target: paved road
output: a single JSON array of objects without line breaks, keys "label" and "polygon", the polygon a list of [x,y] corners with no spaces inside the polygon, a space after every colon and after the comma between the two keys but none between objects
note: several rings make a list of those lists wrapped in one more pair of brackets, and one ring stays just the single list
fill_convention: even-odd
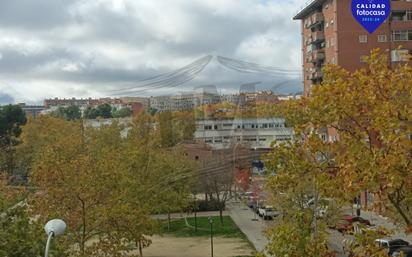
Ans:
[{"label": "paved road", "polygon": [[[247,206],[242,203],[232,203],[234,202],[228,204],[228,212],[236,224],[253,244],[258,251],[263,251],[268,241],[264,235],[264,231],[268,228],[273,225],[273,221],[265,221],[261,218],[257,216],[258,220],[254,220],[255,216],[253,211],[250,210]],[[331,248],[337,252],[337,257],[346,257],[342,251],[342,242],[344,238],[340,233],[334,230],[329,230],[330,235],[329,242]]]},{"label": "paved road", "polygon": [[336,253],[336,257],[344,257],[348,256],[343,253],[342,243],[345,238],[347,239],[352,237],[350,236],[346,236],[344,237],[341,233],[336,230],[334,230],[328,229],[329,237],[328,244],[329,242],[329,247],[335,251]]},{"label": "paved road", "polygon": [[[264,231],[270,226],[271,222],[269,221],[265,221],[259,217],[256,217],[253,211],[250,210],[247,206],[242,203],[236,203],[232,202],[228,204],[228,212],[232,219],[252,243],[255,247],[257,251],[263,251],[268,241],[264,235]],[[257,218],[257,220],[253,219]]]},{"label": "paved road", "polygon": [[408,241],[412,244],[412,234],[406,235],[408,234],[405,234],[404,230],[393,223],[390,219],[376,214],[377,213],[366,211],[362,211],[361,216],[371,221],[371,223],[377,226],[380,226],[394,231],[394,233],[392,237],[394,239],[399,238]]}]

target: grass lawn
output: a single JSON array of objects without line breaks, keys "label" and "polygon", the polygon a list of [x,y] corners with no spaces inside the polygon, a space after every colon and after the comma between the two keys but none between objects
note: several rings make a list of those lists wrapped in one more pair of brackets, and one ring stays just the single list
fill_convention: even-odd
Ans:
[{"label": "grass lawn", "polygon": [[[169,232],[166,222],[163,227],[163,231],[165,234],[172,235],[178,237],[203,237],[210,236],[210,226],[209,222],[208,217],[197,217],[197,226],[198,228],[197,233],[194,228],[195,224],[195,219],[192,217],[187,218],[188,227],[184,219],[175,220],[171,221]],[[212,217],[213,223],[213,236],[222,236],[232,238],[236,238],[247,239],[245,235],[241,231],[229,216],[224,216],[223,219],[223,225],[222,225],[218,216]]]}]

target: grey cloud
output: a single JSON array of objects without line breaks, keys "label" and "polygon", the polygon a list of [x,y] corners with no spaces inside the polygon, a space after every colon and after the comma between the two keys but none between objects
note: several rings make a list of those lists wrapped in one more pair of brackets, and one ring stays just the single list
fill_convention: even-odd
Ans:
[{"label": "grey cloud", "polygon": [[13,27],[23,29],[47,29],[64,24],[70,20],[70,16],[67,7],[74,1],[68,0],[4,0],[0,2],[0,24],[4,27]]},{"label": "grey cloud", "polygon": [[14,98],[10,95],[6,93],[0,92],[0,105],[11,104],[15,103],[15,102]]},{"label": "grey cloud", "polygon": [[[113,9],[110,1],[46,0],[13,0],[0,2],[0,33],[3,27],[3,37],[17,38],[19,44],[25,45],[28,38],[40,43],[40,50],[32,52],[24,52],[10,44],[0,44],[0,79],[16,81],[16,85],[29,85],[33,83],[51,83],[62,85],[56,91],[56,95],[76,96],[93,92],[105,94],[108,89],[132,85],[141,80],[161,73],[170,72],[204,55],[213,54],[275,66],[295,66],[301,60],[295,61],[300,52],[300,41],[299,24],[291,20],[292,12],[295,7],[287,1],[267,0],[264,7],[254,8],[263,1],[243,0],[238,3],[239,10],[233,11],[229,8],[222,12],[202,1],[150,1],[150,8],[141,2],[132,0],[119,1],[113,0],[112,3],[126,3],[125,8],[121,11]],[[157,90],[152,92],[189,90],[198,85],[215,84],[220,90],[238,90],[240,84],[263,81],[257,88],[264,89],[286,80],[292,81],[278,90],[282,92],[291,91],[301,91],[302,84],[299,78],[279,77],[272,77],[260,74],[253,75],[237,73],[212,63],[207,69],[191,82],[178,88]],[[273,6],[290,9],[270,11]],[[39,92],[35,97],[40,98],[48,92]],[[295,4],[305,0],[294,0]]]}]

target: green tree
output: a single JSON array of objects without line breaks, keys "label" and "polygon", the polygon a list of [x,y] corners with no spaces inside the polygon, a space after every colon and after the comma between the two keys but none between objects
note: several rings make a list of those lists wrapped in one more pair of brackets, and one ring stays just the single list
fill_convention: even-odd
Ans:
[{"label": "green tree", "polygon": [[[24,200],[28,193],[23,189],[11,187],[7,185],[7,181],[3,176],[0,180],[0,257],[40,256],[44,255],[44,248],[46,244],[46,234],[44,233],[43,226],[38,220],[32,218],[34,215]],[[65,246],[64,242],[58,238],[54,245],[53,244],[50,252],[52,256],[67,256],[64,250]]]},{"label": "green tree", "polygon": [[114,108],[112,112],[113,114],[113,118],[121,118],[128,117],[132,116],[132,110],[130,108],[124,107],[125,108],[121,108],[117,110],[115,109]]},{"label": "green tree", "polygon": [[15,154],[14,148],[19,142],[18,138],[21,133],[21,126],[26,123],[26,116],[24,112],[19,105],[8,105],[0,107],[0,171],[5,171],[10,174],[14,173],[15,167]]},{"label": "green tree", "polygon": [[[334,156],[330,154],[333,150],[333,146],[322,142],[316,134],[301,142],[297,141],[277,146],[274,151],[269,154],[267,166],[270,170],[274,170],[276,175],[269,178],[267,184],[272,202],[284,217],[281,224],[276,225],[268,231],[269,244],[267,248],[270,253],[276,256],[309,256],[332,256],[332,251],[328,249],[326,228],[328,223],[333,225],[340,212],[338,203],[324,200],[343,194],[341,190],[329,190],[340,184],[332,178],[336,172],[336,165],[334,161]],[[320,220],[321,210],[327,210],[326,214]]]},{"label": "green tree", "polygon": [[8,105],[0,107],[0,143],[3,145],[7,145],[11,143],[13,144],[15,139],[21,134],[21,126],[25,124],[27,120],[24,112],[19,105]]},{"label": "green tree", "polygon": [[65,111],[66,115],[66,119],[69,120],[77,120],[81,118],[81,111],[79,107],[74,105],[70,105],[72,106],[67,107]]},{"label": "green tree", "polygon": [[99,113],[97,109],[89,106],[85,109],[84,113],[84,117],[87,119],[96,119],[99,115]]},{"label": "green tree", "polygon": [[406,65],[400,65],[393,68],[389,67],[386,55],[382,55],[376,49],[367,60],[369,66],[354,73],[350,73],[336,66],[328,66],[325,70],[325,80],[322,86],[314,89],[312,98],[308,106],[311,114],[312,122],[318,126],[330,126],[338,131],[340,140],[336,143],[339,147],[339,154],[336,159],[340,166],[339,177],[348,182],[343,184],[345,191],[354,195],[367,190],[375,194],[376,200],[376,207],[407,227],[412,227],[412,211],[410,207],[412,203],[412,143],[411,139],[412,125],[412,85],[404,82],[412,79],[412,68]]},{"label": "green tree", "polygon": [[177,113],[173,113],[173,124],[175,128],[175,136],[179,142],[185,141],[189,141],[193,140],[194,134],[196,130],[196,125],[195,121],[194,112],[175,112]]},{"label": "green tree", "polygon": [[[411,138],[412,126],[412,84],[405,82],[412,80],[412,68],[407,65],[388,66],[387,56],[374,49],[368,59],[366,67],[352,73],[334,65],[329,65],[324,68],[324,80],[321,86],[314,87],[310,97],[295,101],[286,102],[282,111],[290,124],[294,125],[296,133],[301,135],[307,141],[311,134],[319,136],[327,129],[336,131],[338,136],[337,141],[325,143],[330,148],[325,152],[327,156],[332,156],[334,167],[333,175],[324,182],[329,192],[338,192],[333,197],[347,203],[362,192],[367,191],[375,195],[374,207],[383,214],[390,217],[408,231],[412,231],[412,211],[411,207],[412,191],[412,142]],[[319,152],[319,145],[311,150],[303,145],[305,152],[286,151],[283,158],[277,161],[291,163],[290,168],[299,167],[303,154],[307,152]],[[376,253],[375,248],[367,245],[373,241],[359,235],[362,249],[355,249],[359,256],[371,256]]]},{"label": "green tree", "polygon": [[[150,117],[142,115],[139,120],[135,121],[127,138],[121,138],[122,127],[116,123],[96,129],[91,127],[81,128],[78,122],[67,121],[50,117],[46,117],[34,120],[24,129],[23,137],[25,141],[21,149],[31,156],[27,162],[31,167],[31,182],[41,194],[33,198],[32,205],[42,222],[52,217],[60,217],[68,223],[67,239],[70,244],[76,246],[70,249],[73,256],[125,256],[135,250],[132,244],[140,250],[150,245],[150,236],[159,231],[160,226],[156,220],[151,219],[150,215],[160,210],[173,209],[186,198],[185,182],[190,186],[188,178],[185,174],[190,172],[190,168],[178,151],[171,152],[159,149],[158,140]],[[171,193],[176,197],[171,202]]]},{"label": "green tree", "polygon": [[156,116],[154,115],[159,111],[155,108],[151,107],[148,109],[148,113],[152,116]]},{"label": "green tree", "polygon": [[112,115],[112,108],[109,104],[105,103],[107,104],[102,104],[98,106],[97,105],[97,110],[99,114],[100,117],[105,118],[110,118],[114,117]]},{"label": "green tree", "polygon": [[166,148],[175,146],[177,141],[177,137],[175,133],[175,129],[173,125],[173,116],[171,112],[163,112],[158,114],[158,121],[159,131],[161,142],[162,147]]},{"label": "green tree", "polygon": [[81,118],[81,111],[79,107],[74,105],[70,105],[72,106],[65,107],[61,106],[51,114],[52,116],[68,120],[77,120]]}]

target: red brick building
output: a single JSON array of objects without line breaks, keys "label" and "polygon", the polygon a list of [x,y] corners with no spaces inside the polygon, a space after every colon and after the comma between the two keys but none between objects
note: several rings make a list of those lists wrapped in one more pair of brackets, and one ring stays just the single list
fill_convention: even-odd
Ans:
[{"label": "red brick building", "polygon": [[[351,8],[351,0],[312,0],[309,4],[304,7],[293,19],[302,21],[302,49],[304,76],[304,85],[305,95],[308,95],[312,86],[321,82],[323,77],[322,68],[326,63],[336,64],[350,71],[354,71],[362,67],[365,61],[365,56],[368,56],[371,50],[377,48],[388,51],[388,60],[394,65],[408,61],[410,61],[410,54],[412,54],[412,0],[391,0],[391,7],[392,11],[390,16],[374,33],[370,34],[353,18]],[[402,50],[397,49],[402,45]]]}]

